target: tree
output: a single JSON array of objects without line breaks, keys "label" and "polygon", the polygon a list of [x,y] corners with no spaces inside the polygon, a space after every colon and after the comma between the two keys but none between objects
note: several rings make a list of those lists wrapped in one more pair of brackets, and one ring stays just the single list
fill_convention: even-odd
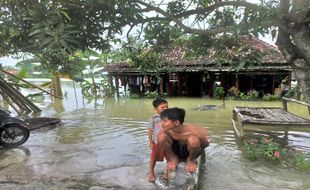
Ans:
[{"label": "tree", "polygon": [[291,65],[296,76],[299,81],[306,101],[310,103],[310,70],[310,1],[306,0],[260,0],[259,4],[238,0],[190,0],[184,1],[180,0],[168,1],[163,0],[158,3],[140,0],[136,0],[136,2],[141,5],[141,12],[155,12],[158,14],[146,14],[140,22],[144,24],[149,21],[168,21],[170,25],[181,28],[184,34],[192,34],[208,36],[223,36],[227,34],[231,34],[239,36],[243,34],[252,34],[255,36],[271,33],[274,39],[276,37],[276,43],[280,50]]},{"label": "tree", "polygon": [[[147,28],[145,38],[150,45],[162,47],[163,42],[169,42],[171,38],[166,37],[172,34],[177,34],[171,28],[176,29],[184,34],[189,34],[209,36],[218,36],[251,34],[255,36],[271,33],[273,37],[277,38],[276,43],[292,67],[300,82],[303,93],[307,102],[310,103],[310,58],[310,7],[310,0],[260,0],[260,4],[239,0],[163,0],[159,1],[141,0],[126,1],[122,0],[74,0],[37,0],[27,1],[5,0],[0,2],[0,21],[1,25],[0,32],[0,53],[15,53],[19,51],[45,55],[44,59],[49,59],[48,63],[55,68],[67,66],[66,56],[77,50],[84,50],[88,48],[105,50],[109,48],[112,41],[118,40],[117,34],[122,34],[122,29],[126,26],[130,26],[126,34],[128,38],[135,32],[140,36],[144,28]],[[158,35],[149,31],[158,31]],[[140,30],[133,29],[140,25]]]},{"label": "tree", "polygon": [[135,4],[125,1],[80,0],[71,1],[63,0],[37,0],[27,1],[5,0],[0,2],[0,21],[1,25],[0,32],[0,51],[5,54],[22,52],[26,52],[32,54],[54,75],[55,89],[58,96],[62,95],[59,83],[59,73],[70,71],[64,74],[73,74],[72,72],[75,67],[73,63],[69,60],[70,55],[74,54],[77,50],[82,50],[93,49],[106,50],[110,48],[111,42],[126,24],[131,22],[139,16],[134,10]]},{"label": "tree", "polygon": [[92,80],[91,89],[91,90],[96,97],[99,89],[100,91],[100,87],[96,84],[95,79],[95,74],[97,74],[103,66],[105,62],[104,61],[102,57],[104,54],[100,54],[94,51],[89,50],[84,52],[79,52],[79,51],[74,55],[73,59],[81,65],[80,70],[81,74],[85,70],[91,79]]},{"label": "tree", "polygon": [[47,72],[41,64],[39,59],[31,57],[23,60],[16,63],[15,67],[22,70],[22,69],[26,68],[28,69],[28,73],[27,77],[37,77],[46,78],[50,77],[50,73]]}]

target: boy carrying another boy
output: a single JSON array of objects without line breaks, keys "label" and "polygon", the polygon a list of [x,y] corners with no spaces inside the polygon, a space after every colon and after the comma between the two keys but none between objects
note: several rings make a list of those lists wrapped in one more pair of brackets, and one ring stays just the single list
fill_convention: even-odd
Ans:
[{"label": "boy carrying another boy", "polygon": [[197,169],[197,164],[195,160],[204,150],[209,144],[208,135],[207,130],[203,127],[192,124],[184,124],[185,110],[180,108],[168,108],[161,112],[160,116],[162,121],[162,128],[159,133],[157,139],[158,139],[158,143],[164,150],[164,155],[167,161],[167,166],[164,178],[168,179],[170,171],[175,171],[180,161],[185,161],[186,163],[185,168],[187,173],[194,173]]},{"label": "boy carrying another boy", "polygon": [[152,151],[151,156],[149,168],[149,172],[148,181],[153,182],[155,182],[156,178],[155,177],[154,168],[156,164],[156,161],[163,161],[164,159],[164,153],[162,148],[158,145],[157,140],[157,136],[161,128],[161,120],[160,115],[162,111],[168,108],[168,102],[165,100],[160,98],[156,98],[158,99],[153,100],[153,106],[156,113],[155,115],[151,117],[149,123],[148,128],[149,128],[148,132],[149,142],[149,147],[150,147]]}]

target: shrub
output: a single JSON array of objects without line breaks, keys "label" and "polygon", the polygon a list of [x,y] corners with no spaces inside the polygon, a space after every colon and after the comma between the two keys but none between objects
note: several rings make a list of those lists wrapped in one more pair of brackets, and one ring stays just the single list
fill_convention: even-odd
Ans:
[{"label": "shrub", "polygon": [[144,95],[146,98],[150,98],[154,99],[154,98],[158,97],[158,95],[157,91],[146,91],[144,94]]},{"label": "shrub", "polygon": [[263,100],[268,101],[272,101],[280,99],[279,98],[279,96],[278,95],[266,94],[263,96]]},{"label": "shrub", "polygon": [[214,89],[214,97],[220,98],[224,96],[224,91],[223,87],[217,87],[215,88]]},{"label": "shrub", "polygon": [[249,90],[247,93],[247,94],[251,99],[255,99],[258,98],[259,92],[258,94],[258,90],[257,92],[254,88],[253,90]]},{"label": "shrub", "polygon": [[304,153],[300,152],[298,152],[295,156],[295,164],[297,168],[305,170],[310,168],[310,165],[309,160],[305,155]]},{"label": "shrub", "polygon": [[246,154],[250,160],[257,160],[261,158],[269,160],[278,160],[283,157],[286,153],[288,151],[284,148],[280,148],[279,144],[275,143],[271,138],[263,138],[259,141],[253,141],[250,143],[245,142]]},{"label": "shrub", "polygon": [[234,86],[232,87],[228,90],[228,91],[231,96],[233,96],[238,97],[240,93],[240,90]]},{"label": "shrub", "polygon": [[283,147],[281,146],[271,138],[265,137],[263,137],[259,139],[251,139],[250,141],[246,142],[245,143],[245,154],[248,159],[254,161],[263,159],[264,160],[268,161],[283,162],[285,166],[290,166],[305,170],[306,169],[310,169],[310,163],[308,159],[304,153],[300,151],[297,151],[291,147]]}]

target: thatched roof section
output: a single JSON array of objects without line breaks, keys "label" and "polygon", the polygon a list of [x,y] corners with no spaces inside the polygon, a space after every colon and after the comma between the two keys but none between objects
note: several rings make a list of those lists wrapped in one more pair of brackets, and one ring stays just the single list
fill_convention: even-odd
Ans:
[{"label": "thatched roof section", "polygon": [[[216,50],[212,51],[209,55],[192,58],[185,58],[185,52],[184,48],[180,47],[176,47],[168,51],[160,56],[164,61],[169,63],[175,66],[176,72],[182,72],[209,71],[217,71],[219,70],[215,64],[214,58],[216,54]],[[259,66],[252,66],[249,68],[247,68],[247,71],[254,71],[258,70],[262,71],[277,70],[291,70],[286,60],[277,47],[267,43],[255,37],[247,36],[243,36],[242,39],[246,44],[250,44],[254,49],[259,50],[262,54],[262,64]],[[139,73],[139,69],[131,67],[125,62],[120,62],[122,63],[117,63],[106,66],[104,70],[110,73]],[[229,66],[220,68],[223,71],[232,69]]]}]

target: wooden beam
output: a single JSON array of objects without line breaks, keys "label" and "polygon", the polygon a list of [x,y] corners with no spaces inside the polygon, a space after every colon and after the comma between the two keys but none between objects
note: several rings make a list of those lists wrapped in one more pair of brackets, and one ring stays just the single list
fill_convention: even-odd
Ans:
[{"label": "wooden beam", "polygon": [[282,100],[289,101],[303,105],[308,106],[309,108],[310,104],[308,104],[308,103],[293,99],[284,97],[282,97]]},{"label": "wooden beam", "polygon": [[310,104],[308,104],[308,103],[293,99],[284,97],[282,97],[282,101],[283,109],[287,110],[287,101],[288,101],[300,104],[306,106],[307,106],[309,115],[310,113]]},{"label": "wooden beam", "polygon": [[41,90],[41,91],[46,93],[57,98],[59,98],[63,99],[63,97],[60,97],[45,90],[41,88],[40,87],[33,84],[25,80],[10,73],[2,69],[0,69],[0,71],[15,78],[24,82],[32,86],[33,87],[38,89]]},{"label": "wooden beam", "polygon": [[21,109],[26,112],[30,112],[31,110],[35,112],[39,112],[42,111],[27,98],[14,88],[2,78],[0,76],[0,87],[3,94],[7,96]]}]

